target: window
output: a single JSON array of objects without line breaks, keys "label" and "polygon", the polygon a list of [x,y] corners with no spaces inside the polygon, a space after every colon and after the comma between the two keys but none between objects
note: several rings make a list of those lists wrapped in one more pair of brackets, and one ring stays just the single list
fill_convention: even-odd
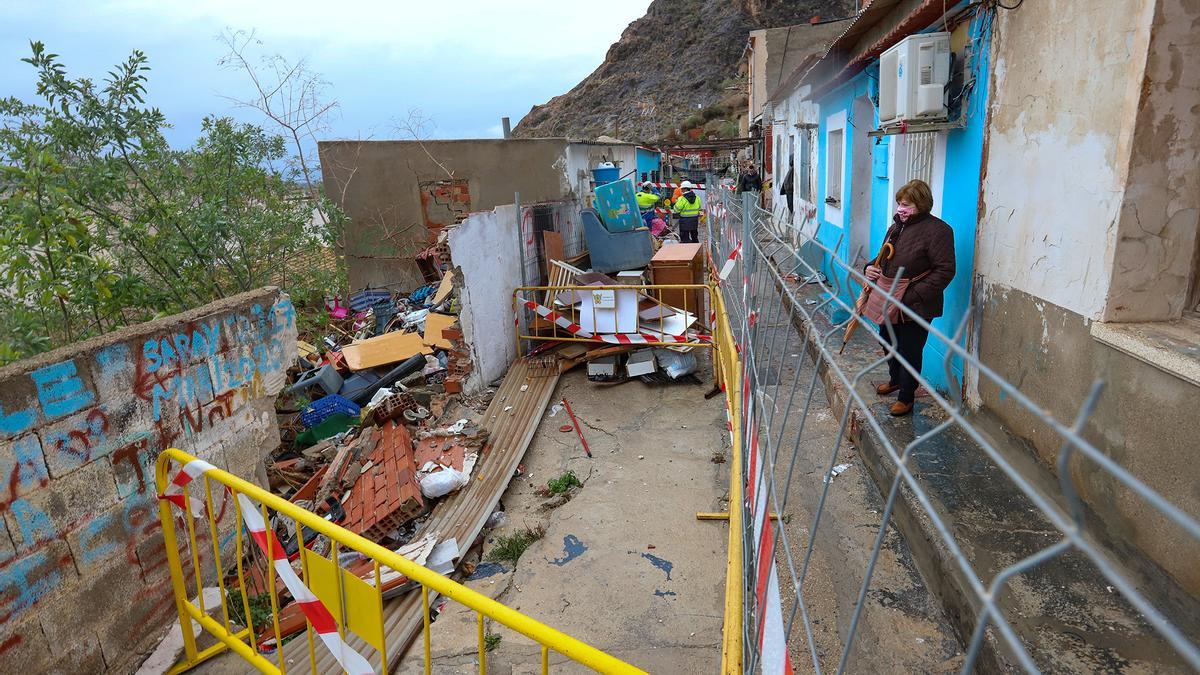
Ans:
[{"label": "window", "polygon": [[844,128],[829,130],[827,134],[826,161],[826,180],[825,203],[840,207],[842,195],[843,161],[844,149]]}]

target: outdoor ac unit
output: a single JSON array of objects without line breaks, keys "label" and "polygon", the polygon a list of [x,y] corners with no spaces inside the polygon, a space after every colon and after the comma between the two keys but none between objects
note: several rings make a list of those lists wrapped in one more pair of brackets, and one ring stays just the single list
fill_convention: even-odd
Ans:
[{"label": "outdoor ac unit", "polygon": [[950,32],[937,32],[909,36],[882,54],[880,58],[879,93],[878,108],[881,128],[905,122],[945,120],[948,116],[944,92],[950,77]]}]

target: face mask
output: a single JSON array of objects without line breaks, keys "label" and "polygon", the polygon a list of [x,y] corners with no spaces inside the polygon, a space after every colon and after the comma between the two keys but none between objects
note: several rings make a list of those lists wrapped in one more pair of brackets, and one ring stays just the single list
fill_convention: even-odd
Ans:
[{"label": "face mask", "polygon": [[896,214],[901,221],[906,221],[916,214],[916,209],[912,207],[907,207],[899,204],[896,209]]}]

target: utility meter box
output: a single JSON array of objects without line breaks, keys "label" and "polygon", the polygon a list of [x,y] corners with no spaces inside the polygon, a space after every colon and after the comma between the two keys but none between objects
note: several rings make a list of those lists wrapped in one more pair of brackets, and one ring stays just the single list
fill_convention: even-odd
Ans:
[{"label": "utility meter box", "polygon": [[927,122],[947,120],[948,114],[945,98],[945,88],[949,81],[951,60],[950,32],[937,32],[909,36],[883,53],[880,59],[878,110],[881,128],[907,122],[923,121]]}]

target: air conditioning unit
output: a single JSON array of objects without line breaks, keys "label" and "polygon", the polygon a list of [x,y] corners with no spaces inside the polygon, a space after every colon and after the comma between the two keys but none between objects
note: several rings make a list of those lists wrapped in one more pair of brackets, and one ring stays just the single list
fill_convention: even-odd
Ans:
[{"label": "air conditioning unit", "polygon": [[949,81],[951,60],[950,32],[936,32],[909,36],[882,54],[880,61],[878,110],[881,128],[905,122],[946,120],[948,114],[945,99],[945,88]]}]

